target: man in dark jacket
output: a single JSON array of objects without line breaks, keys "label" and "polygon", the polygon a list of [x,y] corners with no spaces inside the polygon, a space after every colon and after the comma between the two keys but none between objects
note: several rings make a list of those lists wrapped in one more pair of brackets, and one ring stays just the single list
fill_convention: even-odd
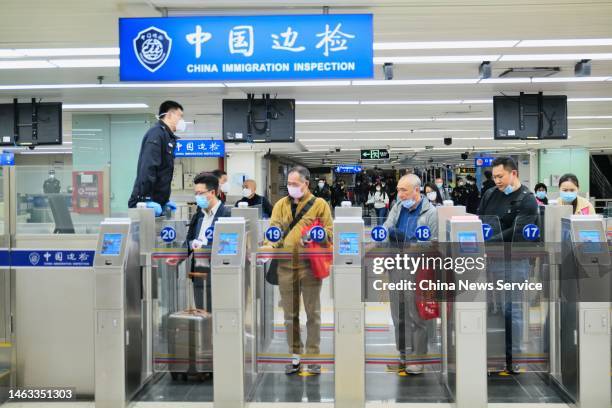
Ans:
[{"label": "man in dark jacket", "polygon": [[170,201],[171,188],[174,166],[174,152],[177,138],[173,133],[185,130],[185,123],[183,119],[183,108],[179,103],[172,101],[165,101],[160,106],[158,116],[159,120],[145,135],[142,142],[137,167],[137,173],[132,193],[128,203],[128,208],[134,208],[138,202],[147,202],[147,206],[154,209],[156,216],[162,215],[162,208],[167,207],[172,210],[176,210],[176,205]]},{"label": "man in dark jacket", "polygon": [[[194,250],[209,247],[212,243],[212,237],[211,232],[219,217],[231,217],[231,210],[223,205],[223,203],[218,199],[219,181],[217,177],[210,173],[200,173],[194,179],[194,185],[195,199],[198,209],[190,221],[186,240],[186,244],[190,253]],[[193,257],[193,261],[191,266],[191,270],[205,274],[204,279],[197,277],[193,279],[195,306],[199,309],[203,308],[204,281],[206,281],[206,310],[211,312],[211,291],[210,268],[210,260]]]},{"label": "man in dark jacket", "polygon": [[[511,243],[517,238],[515,229],[520,231],[521,225],[538,223],[538,206],[534,195],[526,186],[522,185],[518,173],[518,167],[512,158],[506,157],[495,158],[492,164],[493,172],[493,178],[496,188],[491,188],[483,194],[477,214],[481,216],[497,217],[501,228],[500,237],[506,243]],[[518,373],[519,367],[514,364],[513,356],[523,352],[521,344],[523,329],[523,311],[526,306],[524,295],[521,291],[511,290],[504,293],[504,302],[503,306],[505,327],[505,341],[506,369],[507,373]],[[489,262],[487,274],[496,278],[503,278],[506,283],[521,282],[529,278],[530,265],[528,259],[518,256],[512,256],[511,251],[505,251],[504,260]]]},{"label": "man in dark jacket", "polygon": [[313,194],[317,197],[322,198],[329,203],[331,200],[331,192],[330,188],[325,179],[326,178],[319,178],[321,179],[317,179],[317,183],[313,191]]},{"label": "man in dark jacket", "polygon": [[238,207],[240,202],[246,202],[249,207],[260,206],[261,208],[261,214],[266,218],[270,218],[272,211],[272,205],[266,197],[256,194],[256,188],[257,188],[255,180],[248,179],[243,182],[243,190],[242,192],[243,198],[236,202],[235,207]]},{"label": "man in dark jacket", "polygon": [[466,205],[466,211],[471,214],[476,214],[480,203],[480,197],[479,192],[476,186],[476,180],[473,176],[469,175],[466,177],[467,181],[466,190],[467,194]]},{"label": "man in dark jacket", "polygon": [[485,170],[487,171],[484,171],[485,180],[482,185],[482,191],[481,189],[482,194],[489,189],[493,187],[495,187],[495,183],[492,179],[492,172],[489,170]]}]

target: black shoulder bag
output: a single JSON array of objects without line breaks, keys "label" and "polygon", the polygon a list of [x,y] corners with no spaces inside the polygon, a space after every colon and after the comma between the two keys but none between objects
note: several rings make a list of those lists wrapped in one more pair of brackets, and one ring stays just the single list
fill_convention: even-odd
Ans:
[{"label": "black shoulder bag", "polygon": [[[283,241],[291,230],[298,224],[301,219],[310,209],[314,203],[317,198],[313,196],[305,205],[299,213],[298,213],[285,231],[283,231]],[[278,285],[278,259],[272,259],[266,272],[265,278],[267,282],[273,285]]]}]

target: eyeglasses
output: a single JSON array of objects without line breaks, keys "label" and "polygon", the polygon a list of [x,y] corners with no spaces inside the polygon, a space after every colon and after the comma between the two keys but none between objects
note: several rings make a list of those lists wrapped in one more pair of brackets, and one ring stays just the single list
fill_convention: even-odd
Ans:
[{"label": "eyeglasses", "polygon": [[206,190],[208,191],[195,192],[196,197],[197,196],[200,196],[206,194],[210,192],[210,190]]}]

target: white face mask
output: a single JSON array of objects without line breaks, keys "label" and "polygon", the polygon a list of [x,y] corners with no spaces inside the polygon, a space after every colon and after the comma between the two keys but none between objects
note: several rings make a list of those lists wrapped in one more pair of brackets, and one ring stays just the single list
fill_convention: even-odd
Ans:
[{"label": "white face mask", "polygon": [[319,188],[323,188],[324,186],[324,182],[319,182],[318,185]]},{"label": "white face mask", "polygon": [[427,198],[428,198],[430,202],[435,202],[437,197],[437,195],[435,191],[433,191],[428,193],[427,194]]},{"label": "white face mask", "polygon": [[251,196],[252,195],[252,191],[250,189],[246,188],[245,187],[242,191],[242,193],[243,197],[247,198]]},{"label": "white face mask", "polygon": [[380,185],[379,187],[378,185],[376,188],[376,191],[380,191],[381,189]]},{"label": "white face mask", "polygon": [[300,187],[290,186],[288,186],[288,192],[291,197],[297,199],[301,198],[304,194],[301,189]]},{"label": "white face mask", "polygon": [[223,183],[219,185],[220,189],[223,193],[229,193],[229,183],[225,182],[227,183]]},{"label": "white face mask", "polygon": [[186,129],[186,121],[185,123],[184,119],[181,119],[177,122],[176,127],[176,131],[179,132],[184,132]]}]

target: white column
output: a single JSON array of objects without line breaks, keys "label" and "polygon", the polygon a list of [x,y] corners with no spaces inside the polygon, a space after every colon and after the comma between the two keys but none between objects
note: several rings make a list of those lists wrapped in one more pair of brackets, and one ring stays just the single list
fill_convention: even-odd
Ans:
[{"label": "white column", "polygon": [[226,171],[228,175],[230,186],[230,190],[229,195],[241,195],[242,189],[242,181],[245,179],[254,179],[257,184],[257,194],[263,195],[265,191],[264,180],[264,175],[262,169],[262,160],[263,152],[257,152],[249,151],[247,152],[229,152],[226,157]]}]

